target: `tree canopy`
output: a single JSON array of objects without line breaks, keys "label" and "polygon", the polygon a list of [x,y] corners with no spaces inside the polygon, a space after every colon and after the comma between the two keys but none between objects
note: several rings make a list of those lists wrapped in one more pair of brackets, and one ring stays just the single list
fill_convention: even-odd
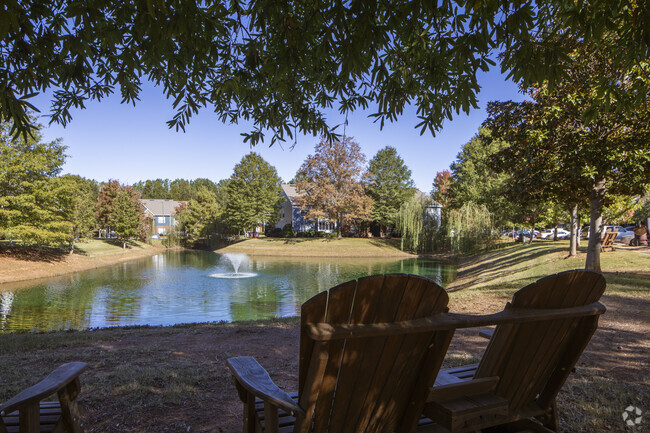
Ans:
[{"label": "tree canopy", "polygon": [[236,230],[247,230],[259,225],[276,221],[278,213],[278,205],[282,202],[281,187],[281,180],[277,173],[276,169],[255,152],[251,152],[243,157],[241,161],[234,167],[233,172],[225,187],[228,200],[225,207],[224,213],[229,224]]},{"label": "tree canopy", "polygon": [[20,239],[23,243],[41,245],[64,242],[68,233],[68,227],[58,211],[60,207],[54,190],[51,184],[52,179],[59,173],[63,164],[65,147],[58,141],[46,143],[40,141],[40,136],[37,129],[33,137],[11,136],[10,131],[11,127],[8,122],[0,121],[0,235],[13,240]]},{"label": "tree canopy", "polygon": [[[481,129],[477,135],[463,145],[456,161],[451,164],[452,180],[448,188],[451,196],[447,201],[455,208],[459,208],[470,201],[476,205],[485,205],[493,215],[495,225],[501,225],[507,223],[511,216],[512,211],[509,198],[504,192],[504,187],[509,175],[497,172],[493,164],[492,157],[501,149],[507,147],[507,143],[497,140],[492,140],[489,130]],[[517,159],[511,159],[510,164],[517,164]]]},{"label": "tree canopy", "polygon": [[365,219],[369,217],[372,205],[372,199],[365,193],[362,181],[365,160],[365,156],[361,151],[360,145],[350,137],[343,137],[340,141],[336,141],[330,145],[324,138],[315,147],[314,155],[309,155],[299,170],[298,180],[296,187],[298,193],[297,202],[301,207],[308,210],[306,216],[311,219],[326,218],[337,222],[338,237],[341,237],[343,223],[359,219]]},{"label": "tree canopy", "polygon": [[394,147],[387,146],[379,151],[370,161],[367,173],[367,194],[373,199],[372,218],[383,227],[395,225],[397,213],[401,205],[413,195],[415,189],[410,170],[399,155]]},{"label": "tree canopy", "polygon": [[[201,108],[210,107],[222,122],[252,121],[254,127],[244,138],[254,145],[264,138],[265,131],[271,132],[271,144],[304,133],[336,138],[336,126],[327,122],[324,112],[333,108],[343,114],[369,106],[380,124],[397,119],[408,103],[417,106],[418,129],[436,131],[445,119],[477,106],[477,72],[488,70],[498,56],[502,70],[525,85],[548,78],[550,83],[560,82],[567,69],[569,48],[559,42],[567,32],[594,42],[597,50],[607,51],[617,68],[627,71],[650,58],[650,13],[647,2],[636,0],[547,1],[543,2],[446,0],[429,2],[328,0],[287,2],[193,0],[167,1],[68,0],[29,0],[5,3],[0,18],[0,119],[13,120],[19,133],[28,131],[33,125],[26,113],[34,108],[28,100],[40,91],[53,90],[52,121],[65,124],[71,120],[71,108],[83,108],[87,100],[100,100],[117,91],[126,103],[136,103],[144,80],[161,87],[176,111],[168,126],[182,129]],[[619,46],[599,43],[606,31],[617,31]],[[606,93],[613,84],[603,79],[597,86]],[[641,94],[649,93],[645,84],[638,89]]]},{"label": "tree canopy", "polygon": [[[617,68],[612,58],[595,49],[595,45],[568,37],[564,43],[572,49],[570,56],[572,67],[566,80],[554,87],[542,84],[529,92],[532,100],[520,103],[509,102],[493,104],[489,107],[490,117],[486,122],[495,135],[508,141],[512,145],[501,153],[501,167],[512,175],[512,181],[531,194],[552,194],[561,201],[563,196],[567,204],[590,198],[590,232],[586,268],[600,270],[600,245],[602,214],[607,195],[643,195],[650,178],[650,98],[641,99],[637,89],[650,83],[650,78],[643,73],[625,74]],[[602,81],[612,82],[616,90],[615,94],[601,94],[598,84]],[[635,100],[636,110],[623,114],[615,107]],[[603,39],[614,45],[618,39],[606,34]],[[516,165],[502,160],[512,158],[522,163]],[[648,69],[648,63],[637,66],[639,70]]]}]

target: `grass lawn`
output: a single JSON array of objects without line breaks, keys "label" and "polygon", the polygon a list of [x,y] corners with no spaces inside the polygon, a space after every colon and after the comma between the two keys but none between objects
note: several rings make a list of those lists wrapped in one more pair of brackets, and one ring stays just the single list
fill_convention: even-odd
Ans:
[{"label": "grass lawn", "polygon": [[[448,291],[461,293],[467,296],[487,291],[509,296],[516,290],[546,275],[572,269],[584,268],[586,254],[584,246],[575,258],[567,258],[569,247],[569,241],[542,241],[527,245],[510,243],[488,253],[463,259],[460,262],[456,280],[448,287]],[[650,250],[628,250],[618,249],[614,251],[601,253],[601,267],[608,284],[607,293],[628,296],[650,296]]]},{"label": "grass lawn", "polygon": [[[248,355],[255,356],[281,388],[291,392],[297,388],[299,329],[297,318],[252,323],[180,325],[166,328],[135,327],[73,332],[0,334],[0,401],[4,401],[16,392],[43,377],[58,364],[74,360],[88,362],[91,368],[82,375],[81,402],[86,409],[85,420],[86,432],[240,432],[242,407],[225,364],[227,357]],[[650,423],[646,416],[650,399],[650,255],[632,251],[605,252],[602,257],[608,288],[602,301],[609,310],[601,319],[599,328],[558,398],[561,430],[565,432],[628,432],[621,416],[623,410],[631,404],[644,410],[642,429],[648,430]],[[462,260],[457,280],[450,288],[450,310],[458,312],[486,313],[500,310],[516,289],[547,274],[584,266],[584,254],[575,259],[565,260],[568,243],[540,242],[530,246],[510,245],[486,254]],[[446,366],[477,362],[487,343],[472,329],[457,331],[447,356]],[[313,240],[298,239],[296,244],[315,245]]]},{"label": "grass lawn", "polygon": [[251,255],[262,255],[308,257],[389,257],[412,256],[400,250],[400,239],[338,238],[255,238],[241,241],[216,251],[217,253],[242,252]]}]

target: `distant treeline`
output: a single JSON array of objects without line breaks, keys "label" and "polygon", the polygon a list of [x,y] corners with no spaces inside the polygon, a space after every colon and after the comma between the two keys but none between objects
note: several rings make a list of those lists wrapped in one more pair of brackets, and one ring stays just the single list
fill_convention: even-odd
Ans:
[{"label": "distant treeline", "polygon": [[200,178],[192,180],[180,179],[171,180],[158,178],[160,179],[139,181],[132,185],[135,190],[138,191],[143,199],[169,199],[179,201],[189,201],[197,198],[200,188],[205,188],[219,198],[227,180],[222,180],[216,183],[209,179],[205,178]]}]

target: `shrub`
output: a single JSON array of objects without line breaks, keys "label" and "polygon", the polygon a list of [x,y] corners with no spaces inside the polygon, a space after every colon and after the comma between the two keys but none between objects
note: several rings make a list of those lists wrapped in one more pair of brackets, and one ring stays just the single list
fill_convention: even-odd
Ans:
[{"label": "shrub", "polygon": [[283,227],[282,232],[282,237],[289,238],[294,237],[295,235],[293,228],[291,224],[287,224]]}]

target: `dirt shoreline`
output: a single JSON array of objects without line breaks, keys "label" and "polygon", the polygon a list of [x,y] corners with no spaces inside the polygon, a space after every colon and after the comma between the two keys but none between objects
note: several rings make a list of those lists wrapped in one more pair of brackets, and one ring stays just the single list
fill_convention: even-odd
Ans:
[{"label": "dirt shoreline", "polygon": [[62,254],[56,251],[22,249],[18,255],[12,248],[0,248],[0,292],[2,288],[1,284],[25,281],[35,279],[55,277],[76,272],[99,268],[155,255],[165,252],[165,248],[147,245],[143,247],[133,247],[120,252],[94,256],[86,256],[78,254],[70,255],[66,253]]}]

